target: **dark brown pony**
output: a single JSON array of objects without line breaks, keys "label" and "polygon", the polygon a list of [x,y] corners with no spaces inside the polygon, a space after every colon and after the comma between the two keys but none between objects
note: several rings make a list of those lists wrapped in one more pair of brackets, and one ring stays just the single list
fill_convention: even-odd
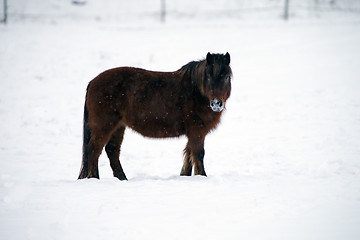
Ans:
[{"label": "dark brown pony", "polygon": [[205,60],[191,62],[174,72],[155,72],[142,69],[127,67],[114,68],[103,72],[89,83],[87,90],[84,112],[83,139],[83,150],[82,167],[78,178],[99,178],[98,165],[98,159],[104,146],[109,159],[114,176],[121,180],[127,180],[119,160],[120,150],[125,128],[128,127],[147,137],[156,138],[177,137],[183,135],[187,136],[188,142],[184,150],[184,162],[180,174],[190,176],[194,166],[194,175],[206,175],[203,162],[204,154],[204,144],[205,136],[218,125],[226,100],[230,97],[232,72],[230,66],[230,54],[212,54],[208,53]]}]

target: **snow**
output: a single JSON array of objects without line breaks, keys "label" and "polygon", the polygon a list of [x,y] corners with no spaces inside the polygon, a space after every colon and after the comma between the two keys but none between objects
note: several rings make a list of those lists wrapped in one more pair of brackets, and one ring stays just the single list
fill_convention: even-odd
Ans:
[{"label": "snow", "polygon": [[[17,1],[9,8],[14,13],[22,12],[0,28],[0,113],[2,125],[0,129],[0,239],[252,239],[335,240],[360,238],[360,81],[360,18],[339,13],[335,17],[295,18],[285,22],[279,19],[261,20],[249,20],[241,18],[187,18],[169,14],[166,24],[161,24],[155,15],[141,17],[140,11],[127,22],[125,16],[117,18],[115,9],[117,1],[109,1],[109,16],[95,17],[100,3],[89,1],[81,10],[59,1],[22,5]],[[144,138],[130,130],[126,131],[121,154],[121,162],[129,181],[119,181],[113,176],[105,153],[100,158],[100,179],[76,180],[81,163],[82,123],[83,105],[87,83],[103,70],[118,66],[133,66],[162,71],[173,71],[190,61],[204,58],[209,51],[216,53],[230,53],[233,73],[232,92],[219,127],[205,139],[205,166],[208,176],[179,177],[182,161],[182,150],[186,144],[186,138],[158,140]],[[39,12],[24,16],[24,8]],[[151,12],[157,5],[143,5]]]}]

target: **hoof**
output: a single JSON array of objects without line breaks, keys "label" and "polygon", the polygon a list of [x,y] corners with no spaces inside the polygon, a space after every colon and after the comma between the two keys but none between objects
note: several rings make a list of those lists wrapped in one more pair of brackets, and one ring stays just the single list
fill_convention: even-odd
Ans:
[{"label": "hoof", "polygon": [[124,180],[128,181],[127,177],[124,175],[121,175],[117,176],[113,176],[119,179],[120,181],[124,181]]}]

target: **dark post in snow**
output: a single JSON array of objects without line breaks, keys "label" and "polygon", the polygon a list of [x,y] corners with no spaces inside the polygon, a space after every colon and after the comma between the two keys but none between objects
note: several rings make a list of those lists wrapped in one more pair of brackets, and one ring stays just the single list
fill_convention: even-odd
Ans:
[{"label": "dark post in snow", "polygon": [[3,0],[3,8],[4,12],[3,15],[3,20],[2,20],[6,25],[7,21],[7,0]]},{"label": "dark post in snow", "polygon": [[289,0],[285,0],[284,15],[284,20],[287,21],[289,16]]},{"label": "dark post in snow", "polygon": [[160,18],[162,19],[160,19],[162,23],[165,23],[166,11],[166,7],[165,0],[161,0],[161,5],[160,16],[161,14]]}]

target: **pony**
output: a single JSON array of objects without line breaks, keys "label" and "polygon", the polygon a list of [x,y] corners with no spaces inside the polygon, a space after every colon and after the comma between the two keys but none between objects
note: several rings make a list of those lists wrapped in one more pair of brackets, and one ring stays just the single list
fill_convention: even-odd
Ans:
[{"label": "pony", "polygon": [[146,137],[155,138],[168,138],[186,135],[188,141],[184,151],[184,160],[180,176],[191,176],[194,167],[194,174],[206,176],[203,159],[205,154],[204,145],[205,138],[208,133],[216,128],[220,121],[226,102],[230,96],[232,73],[230,65],[230,53],[216,54],[207,53],[206,58],[202,60],[190,62],[174,72],[157,72],[131,67],[118,67],[103,72],[88,83],[84,108],[83,131],[83,144],[82,165],[78,179],[89,178],[99,178],[98,159],[104,147],[112,168],[114,177],[120,180],[127,180],[119,159],[120,155],[120,149],[126,127],[130,128]]}]

